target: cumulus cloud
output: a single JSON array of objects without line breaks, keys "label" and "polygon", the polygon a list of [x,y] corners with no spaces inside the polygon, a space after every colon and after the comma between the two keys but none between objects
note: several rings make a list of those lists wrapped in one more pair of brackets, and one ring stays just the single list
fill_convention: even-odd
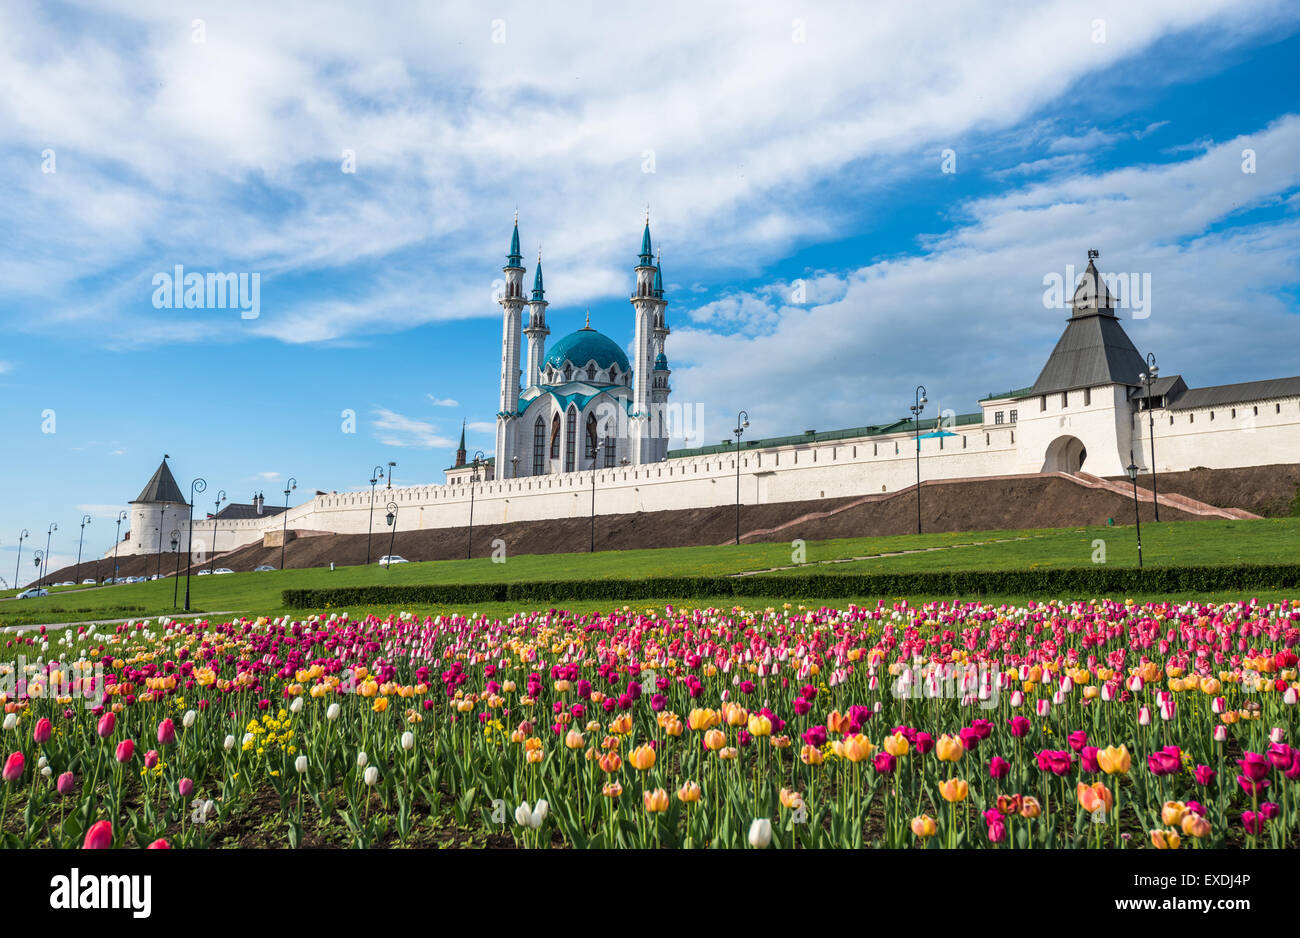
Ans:
[{"label": "cumulus cloud", "polygon": [[416,419],[385,408],[377,408],[372,411],[374,418],[375,438],[385,445],[404,448],[421,448],[426,449],[454,447],[457,441],[441,435],[434,424]]}]

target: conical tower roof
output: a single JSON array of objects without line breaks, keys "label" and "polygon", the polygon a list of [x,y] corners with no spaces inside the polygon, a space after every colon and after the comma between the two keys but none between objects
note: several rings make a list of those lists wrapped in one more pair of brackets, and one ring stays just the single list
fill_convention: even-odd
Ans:
[{"label": "conical tower roof", "polygon": [[188,505],[170,470],[165,458],[138,497],[131,503],[162,503]]}]

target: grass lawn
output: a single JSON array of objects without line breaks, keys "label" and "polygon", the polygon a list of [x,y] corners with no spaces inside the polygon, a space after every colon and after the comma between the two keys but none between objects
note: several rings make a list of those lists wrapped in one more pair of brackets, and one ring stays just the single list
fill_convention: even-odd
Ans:
[{"label": "grass lawn", "polygon": [[[358,585],[496,582],[544,579],[629,579],[680,574],[724,574],[789,566],[793,563],[791,544],[782,543],[516,556],[497,564],[487,558],[407,564],[385,569],[375,565],[191,577],[191,610],[266,615],[283,615],[282,589]],[[1106,563],[1130,567],[1137,562],[1133,527],[1101,527],[931,534],[809,542],[804,546],[806,569],[832,573],[960,569],[1011,569],[1050,565],[1066,567],[1091,564],[1096,540],[1105,541]],[[1300,517],[1254,521],[1167,522],[1142,528],[1144,553],[1147,565],[1293,561],[1300,556]],[[94,589],[61,590],[39,600],[0,600],[0,626],[152,616],[173,613],[173,582],[169,579]],[[738,604],[765,608],[773,600],[728,597],[711,602],[697,599],[679,605],[701,606]],[[495,615],[546,605],[482,604],[470,610]],[[565,602],[565,607],[581,612],[610,606],[604,602]],[[867,560],[848,560],[906,550],[924,552]],[[790,596],[790,602],[818,605],[816,597]],[[452,611],[447,607],[409,608],[413,612]],[[1052,597],[1006,597],[1010,602]],[[863,597],[856,602],[874,604],[876,597]],[[176,591],[182,606],[185,583]],[[637,602],[637,607],[655,606],[654,602]],[[381,610],[350,609],[355,614]],[[1220,600],[1241,597],[1197,597]],[[835,600],[837,606],[854,600]]]}]

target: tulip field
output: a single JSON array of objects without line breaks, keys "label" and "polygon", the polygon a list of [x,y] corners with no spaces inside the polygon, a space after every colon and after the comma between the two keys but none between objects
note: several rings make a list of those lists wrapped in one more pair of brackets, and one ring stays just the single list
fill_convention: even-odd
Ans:
[{"label": "tulip field", "polygon": [[11,635],[1,668],[0,834],[6,847],[621,847],[1021,849],[1277,849],[1300,843],[1300,747],[1294,747],[1300,602],[1091,601],[1003,604],[892,601],[838,608],[783,605],[761,608],[618,608],[579,614],[554,609],[490,618],[477,615],[329,615],[177,622],[161,619]]}]

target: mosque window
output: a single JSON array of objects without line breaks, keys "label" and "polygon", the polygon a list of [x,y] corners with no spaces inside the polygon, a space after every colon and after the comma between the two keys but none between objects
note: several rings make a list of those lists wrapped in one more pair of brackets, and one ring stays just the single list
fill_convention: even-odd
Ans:
[{"label": "mosque window", "polygon": [[545,426],[540,414],[536,419],[534,427],[533,456],[533,475],[543,475],[543,463],[545,452]]},{"label": "mosque window", "polygon": [[560,425],[560,419],[558,414],[553,416],[551,429],[550,450],[550,459],[559,459]]},{"label": "mosque window", "polygon": [[610,369],[610,383],[616,383],[618,379],[618,370],[616,364],[611,364]]},{"label": "mosque window", "polygon": [[565,472],[573,472],[575,463],[577,411],[571,406],[566,415],[566,426],[565,430],[566,440],[565,463]]},{"label": "mosque window", "polygon": [[564,380],[567,382],[571,380],[573,374],[571,365],[566,363],[563,374],[564,374]]},{"label": "mosque window", "polygon": [[612,469],[615,465],[616,451],[615,438],[606,436],[604,444],[604,466]]},{"label": "mosque window", "polygon": [[586,423],[586,458],[594,460],[597,454],[597,444],[596,419],[593,413],[589,413]]},{"label": "mosque window", "polygon": [[595,377],[596,369],[594,364],[589,363],[586,370],[588,381],[594,381]]}]

